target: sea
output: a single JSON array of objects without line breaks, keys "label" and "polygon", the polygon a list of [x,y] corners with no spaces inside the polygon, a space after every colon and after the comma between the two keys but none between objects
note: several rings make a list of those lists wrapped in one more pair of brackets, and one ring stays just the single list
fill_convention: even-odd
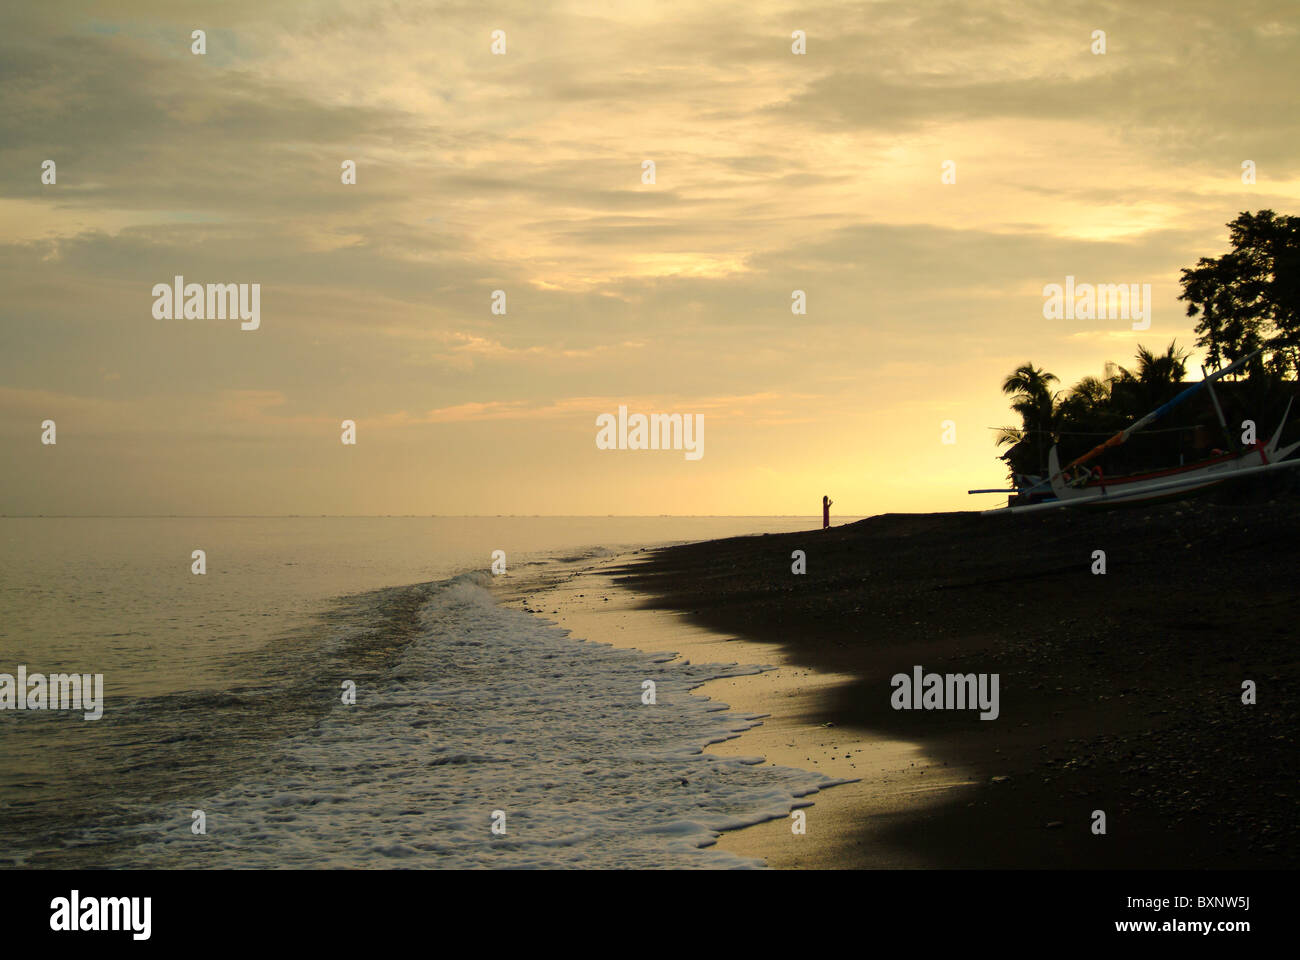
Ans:
[{"label": "sea", "polygon": [[[813,518],[300,517],[150,518],[0,518],[0,675],[70,673],[103,675],[102,717],[89,721],[80,710],[0,710],[0,868],[722,868],[762,866],[714,847],[719,832],[787,815],[832,781],[819,774],[702,752],[760,722],[691,691],[709,679],[757,672],[762,665],[689,664],[572,635],[540,616],[501,603],[503,585],[519,590],[575,564],[662,544],[817,527]],[[656,704],[642,703],[645,680],[654,680]]]}]

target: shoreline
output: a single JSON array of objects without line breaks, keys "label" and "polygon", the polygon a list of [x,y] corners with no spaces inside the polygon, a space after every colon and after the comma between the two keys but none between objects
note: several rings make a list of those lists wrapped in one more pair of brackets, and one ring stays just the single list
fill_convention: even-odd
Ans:
[{"label": "shoreline", "polygon": [[[928,758],[965,772],[924,802],[900,789],[886,808],[859,805],[829,862],[836,866],[918,865],[957,868],[1177,869],[1294,867],[1300,820],[1293,769],[1300,715],[1300,657],[1293,647],[1297,606],[1292,585],[1300,575],[1300,516],[1292,499],[1264,503],[1178,502],[1125,511],[986,518],[976,513],[884,515],[823,531],[745,536],[655,549],[646,561],[614,570],[616,584],[639,593],[648,608],[676,613],[684,623],[752,641],[795,668],[851,678],[812,696],[808,720],[833,722],[869,741],[918,743]],[[920,665],[927,671],[999,675],[1000,717],[985,722],[970,710],[896,710],[891,705],[891,677]],[[792,575],[791,554],[806,551],[807,574]],[[1257,703],[1242,703],[1243,682],[1257,685]],[[1106,575],[1094,572],[1097,549],[1108,555]],[[1096,831],[1096,811],[1105,815],[1104,832]]]},{"label": "shoreline", "polygon": [[[807,798],[805,834],[794,835],[789,816],[722,832],[716,846],[738,856],[757,859],[776,869],[828,869],[845,867],[904,868],[932,865],[921,852],[874,843],[860,835],[863,817],[884,824],[903,814],[939,805],[951,789],[972,784],[968,773],[959,766],[927,755],[916,743],[881,738],[868,731],[832,721],[826,707],[854,676],[797,666],[779,649],[692,623],[688,615],[647,605],[647,596],[620,583],[628,570],[650,562],[650,549],[593,560],[547,582],[537,577],[506,586],[503,604],[542,616],[586,640],[639,650],[648,655],[675,653],[674,659],[695,663],[763,665],[766,669],[758,674],[709,680],[692,692],[733,713],[759,719],[758,725],[731,738],[704,747],[704,752],[727,756],[761,756],[766,764],[814,771],[844,782],[821,790]],[[847,837],[854,850],[846,855]]]}]

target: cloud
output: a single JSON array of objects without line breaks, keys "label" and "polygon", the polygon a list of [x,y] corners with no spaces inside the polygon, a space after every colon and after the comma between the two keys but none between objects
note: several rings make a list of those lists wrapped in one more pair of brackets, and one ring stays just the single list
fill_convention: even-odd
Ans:
[{"label": "cloud", "polygon": [[[1044,321],[1041,287],[1071,274],[1085,282],[1151,282],[1156,301],[1152,341],[1190,332],[1176,300],[1178,269],[1224,249],[1224,224],[1243,208],[1287,210],[1300,196],[1292,90],[1299,38],[1288,3],[1191,0],[1063,6],[1053,0],[801,5],[757,0],[740,16],[715,4],[613,5],[474,4],[233,0],[205,13],[164,0],[7,5],[0,17],[0,393],[11,435],[24,437],[51,405],[98,435],[131,435],[131,443],[100,451],[124,502],[157,485],[140,464],[168,462],[180,512],[199,448],[211,470],[294,472],[316,455],[334,471],[339,420],[364,423],[361,465],[380,436],[394,459],[368,477],[410,513],[431,497],[476,497],[497,486],[482,464],[530,476],[508,503],[463,503],[452,512],[586,508],[572,473],[584,451],[531,431],[587,431],[594,414],[618,408],[702,412],[734,428],[710,441],[737,477],[755,476],[801,446],[801,470],[862,474],[863,431],[889,435],[898,457],[927,457],[934,410],[1001,422],[1000,374],[1029,356],[1066,374],[1130,352],[1137,339],[1126,323]],[[195,281],[261,283],[263,328],[151,318],[149,290],[179,274]],[[759,510],[764,491],[663,479],[642,510],[699,512],[698,491],[730,490],[724,511]],[[39,453],[23,447],[0,492],[38,506],[52,487],[35,473]],[[260,501],[305,509],[300,488],[266,475]],[[460,456],[459,474],[443,489],[402,479]],[[318,473],[320,501],[347,501],[359,481]],[[206,58],[188,52],[194,26],[209,30]],[[510,53],[491,56],[489,30],[506,29]],[[790,54],[792,29],[808,31],[808,55]],[[1259,163],[1259,184],[1240,184],[1241,160]],[[1107,30],[1106,56],[1088,52],[1092,29]],[[57,160],[58,184],[40,183],[42,160]],[[791,314],[791,290],[806,291],[808,314]],[[495,289],[508,292],[509,314],[490,313]],[[357,184],[340,183],[342,160],[356,160]],[[656,161],[657,183],[641,183],[642,160]],[[943,161],[956,163],[957,183],[940,183]]]},{"label": "cloud", "polygon": [[[767,393],[745,395],[689,398],[661,396],[594,396],[572,397],[546,401],[492,401],[472,402],[431,410],[420,416],[404,418],[407,422],[434,423],[469,422],[491,420],[568,420],[615,412],[621,404],[631,412],[699,413],[718,418],[738,418],[762,415],[760,411],[784,399],[816,399],[810,396],[793,397]],[[773,414],[785,413],[778,409]]]}]

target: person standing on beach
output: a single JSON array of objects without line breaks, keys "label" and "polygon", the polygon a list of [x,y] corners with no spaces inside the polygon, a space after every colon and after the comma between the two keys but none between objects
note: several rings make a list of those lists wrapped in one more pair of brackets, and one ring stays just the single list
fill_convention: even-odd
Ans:
[{"label": "person standing on beach", "polygon": [[833,503],[828,496],[824,495],[823,498],[823,529],[828,529],[830,525],[829,512],[830,507]]}]

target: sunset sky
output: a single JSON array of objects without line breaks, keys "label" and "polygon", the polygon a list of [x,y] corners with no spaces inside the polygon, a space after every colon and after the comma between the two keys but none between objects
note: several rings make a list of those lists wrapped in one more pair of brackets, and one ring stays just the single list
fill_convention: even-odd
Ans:
[{"label": "sunset sky", "polygon": [[[1226,223],[1244,209],[1300,214],[1300,117],[1295,108],[1300,23],[1295,2],[984,2],[975,13],[951,3],[421,3],[125,0],[120,3],[5,4],[0,37],[0,514],[816,514],[826,493],[841,516],[997,506],[964,491],[1005,481],[990,427],[1015,422],[998,387],[1009,370],[1030,359],[1071,383],[1148,345],[1193,344],[1177,281],[1180,268],[1226,251]],[[261,329],[241,332],[238,320],[155,320],[151,288],[180,274],[193,283],[261,283]],[[1124,320],[1044,320],[1043,286],[1077,282],[1152,284],[1154,318],[1144,334]],[[629,411],[704,415],[704,455],[596,449],[596,416]],[[341,420],[356,420],[358,444],[341,444]],[[57,421],[57,445],[41,445],[42,420]],[[807,292],[807,316],[791,314],[791,291]],[[356,161],[357,184],[340,183],[342,161]],[[206,55],[192,54],[192,30],[206,30]],[[42,161],[57,162],[57,184],[41,183]],[[507,315],[490,312],[495,289],[507,292]],[[792,54],[792,31],[806,31],[807,55]],[[957,443],[940,443],[943,420],[956,422]],[[1242,161],[1256,162],[1258,183],[1242,184]],[[1093,30],[1106,31],[1106,54],[1091,52]],[[505,31],[506,54],[491,53],[492,31]],[[655,161],[656,183],[642,184],[642,161]],[[955,162],[956,184],[941,183],[943,162]]]}]

